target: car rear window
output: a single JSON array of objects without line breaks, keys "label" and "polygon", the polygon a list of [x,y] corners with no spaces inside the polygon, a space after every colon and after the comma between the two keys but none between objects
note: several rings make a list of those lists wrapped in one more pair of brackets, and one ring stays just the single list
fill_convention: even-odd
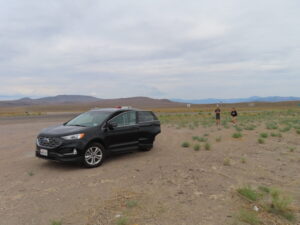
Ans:
[{"label": "car rear window", "polygon": [[150,122],[156,120],[157,120],[157,119],[153,113],[148,111],[141,111],[143,112],[138,112],[138,116],[139,122]]}]

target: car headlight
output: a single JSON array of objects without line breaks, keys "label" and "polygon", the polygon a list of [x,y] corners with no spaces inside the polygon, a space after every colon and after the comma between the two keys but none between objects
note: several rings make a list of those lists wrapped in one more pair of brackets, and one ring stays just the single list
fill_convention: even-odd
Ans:
[{"label": "car headlight", "polygon": [[81,139],[86,135],[83,133],[79,134],[75,134],[62,137],[63,139],[68,140],[76,140]]}]

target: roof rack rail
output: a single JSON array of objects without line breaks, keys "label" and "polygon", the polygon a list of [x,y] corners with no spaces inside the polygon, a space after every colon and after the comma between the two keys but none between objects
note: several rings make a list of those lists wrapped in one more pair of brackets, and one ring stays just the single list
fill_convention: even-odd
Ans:
[{"label": "roof rack rail", "polygon": [[132,106],[116,106],[116,108],[121,109],[132,109]]}]

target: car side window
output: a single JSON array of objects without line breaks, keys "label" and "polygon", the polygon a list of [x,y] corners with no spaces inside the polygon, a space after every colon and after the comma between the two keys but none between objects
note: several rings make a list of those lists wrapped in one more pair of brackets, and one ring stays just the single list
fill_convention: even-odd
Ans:
[{"label": "car side window", "polygon": [[138,112],[139,123],[140,122],[150,122],[156,120],[156,119],[152,112],[146,111],[142,112]]},{"label": "car side window", "polygon": [[115,122],[117,125],[117,127],[121,127],[135,125],[136,123],[136,112],[132,111],[128,111],[130,112],[120,113],[122,114],[118,115],[112,119],[111,118],[111,122]]},{"label": "car side window", "polygon": [[135,125],[137,122],[136,116],[136,112],[132,111],[130,112],[128,112],[128,121],[129,125]]}]

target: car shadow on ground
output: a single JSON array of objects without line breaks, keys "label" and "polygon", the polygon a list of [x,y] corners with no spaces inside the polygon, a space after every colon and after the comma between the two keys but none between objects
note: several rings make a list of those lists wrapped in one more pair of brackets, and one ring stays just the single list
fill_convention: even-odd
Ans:
[{"label": "car shadow on ground", "polygon": [[46,161],[45,159],[45,161],[41,163],[40,167],[43,168],[54,170],[66,171],[70,171],[79,170],[83,168],[84,168],[80,163],[76,162],[67,162],[51,161]]},{"label": "car shadow on ground", "polygon": [[121,161],[136,160],[138,158],[143,157],[147,157],[145,156],[149,153],[148,152],[138,151],[138,150],[136,151],[129,152],[123,153],[116,153],[109,155],[103,163],[103,165],[107,164],[116,163],[119,161]]},{"label": "car shadow on ground", "polygon": [[[45,160],[41,162],[40,167],[42,168],[54,170],[65,171],[70,171],[86,169],[93,169],[84,167],[82,163],[78,162],[62,162],[53,160]],[[106,166],[115,165],[113,164],[118,163],[124,161],[136,160],[137,158],[144,157],[148,154],[148,152],[138,151],[135,151],[131,152],[121,153],[115,154],[111,154],[108,156],[100,167],[100,168]]]}]

